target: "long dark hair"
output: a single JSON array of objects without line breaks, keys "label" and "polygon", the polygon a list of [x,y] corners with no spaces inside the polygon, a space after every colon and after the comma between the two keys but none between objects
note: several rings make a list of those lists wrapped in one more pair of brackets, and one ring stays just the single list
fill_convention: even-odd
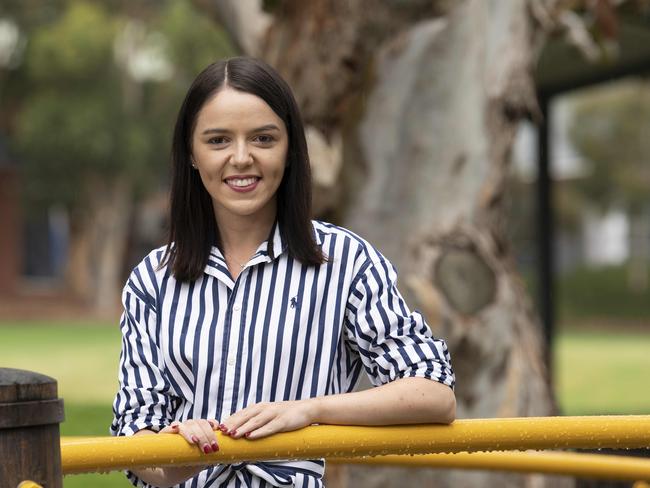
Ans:
[{"label": "long dark hair", "polygon": [[[325,259],[321,250],[315,241],[311,221],[311,172],[303,124],[298,107],[290,88],[274,69],[262,61],[248,57],[237,57],[215,62],[203,70],[193,82],[181,106],[175,126],[172,147],[172,179],[170,201],[170,226],[167,247],[161,266],[168,265],[178,281],[193,281],[200,277],[207,263],[212,245],[221,246],[219,232],[214,213],[211,198],[204,186],[197,171],[191,167],[191,141],[198,114],[205,102],[226,85],[230,88],[255,95],[264,100],[283,121],[286,127],[288,136],[288,146],[286,167],[283,178],[277,192],[277,220],[280,226],[281,236],[291,257],[305,264],[316,265],[323,263]],[[272,234],[269,238],[270,253],[282,252],[271,248]]]}]

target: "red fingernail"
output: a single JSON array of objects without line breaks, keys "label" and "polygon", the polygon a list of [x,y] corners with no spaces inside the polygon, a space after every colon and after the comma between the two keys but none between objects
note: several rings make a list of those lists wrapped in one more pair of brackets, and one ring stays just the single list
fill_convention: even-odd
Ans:
[{"label": "red fingernail", "polygon": [[219,424],[219,429],[224,432],[227,432],[227,426],[226,428],[225,424]]},{"label": "red fingernail", "polygon": [[237,435],[237,431],[236,430],[232,430],[230,433],[230,435],[235,436]]},{"label": "red fingernail", "polygon": [[213,442],[211,445],[213,451],[215,452],[219,450],[219,448],[217,442]]},{"label": "red fingernail", "polygon": [[205,444],[203,448],[203,452],[206,454],[208,454],[212,452],[212,451],[211,447],[207,444]]},{"label": "red fingernail", "polygon": [[198,438],[194,435],[192,435],[191,438],[192,442],[196,443],[198,442]]},{"label": "red fingernail", "polygon": [[247,432],[245,435],[246,438],[249,438],[251,434],[250,432]]}]

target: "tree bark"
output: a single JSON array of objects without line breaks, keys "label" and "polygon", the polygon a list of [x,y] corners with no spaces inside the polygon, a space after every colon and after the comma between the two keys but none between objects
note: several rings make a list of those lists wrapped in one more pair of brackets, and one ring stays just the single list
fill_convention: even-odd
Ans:
[{"label": "tree bark", "polygon": [[[347,0],[286,0],[278,7],[259,53],[279,70],[294,89],[307,123],[332,150],[339,138],[343,140],[341,176],[335,180],[343,198],[334,210],[340,221],[372,242],[396,265],[400,273],[400,288],[411,306],[422,310],[435,335],[447,339],[457,377],[458,414],[459,418],[550,415],[556,412],[544,358],[540,325],[516,271],[505,236],[502,203],[511,147],[519,119],[535,110],[535,92],[531,75],[539,35],[530,8],[543,9],[535,0],[459,0],[454,2]],[[337,481],[327,486],[426,486],[570,486],[568,479],[522,475],[349,467],[347,476],[336,473]],[[311,159],[316,168],[323,162],[316,152]]]},{"label": "tree bark", "polygon": [[132,206],[132,195],[130,183],[126,177],[117,177],[111,181],[99,181],[89,184],[88,206],[83,215],[71,220],[76,223],[71,232],[70,257],[66,274],[68,287],[74,295],[90,305],[97,314],[112,317],[119,305],[122,274],[127,243],[129,218]]}]

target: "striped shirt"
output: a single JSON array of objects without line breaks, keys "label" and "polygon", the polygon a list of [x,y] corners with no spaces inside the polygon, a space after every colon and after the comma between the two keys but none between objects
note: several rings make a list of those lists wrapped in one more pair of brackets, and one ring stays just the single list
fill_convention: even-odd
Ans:
[{"label": "striped shirt", "polygon": [[[396,287],[396,269],[370,244],[346,229],[314,220],[315,239],[328,260],[320,266],[306,266],[291,258],[284,247],[277,224],[272,233],[272,247],[264,241],[234,281],[218,248],[214,246],[202,277],[191,283],[177,282],[166,266],[158,270],[165,248],[154,250],[134,269],[123,291],[124,312],[121,320],[122,344],[119,372],[119,388],[113,405],[114,417],[110,430],[113,435],[131,435],[144,428],[157,431],[174,421],[195,418],[213,418],[223,421],[246,406],[260,402],[294,400],[353,391],[363,368],[375,386],[403,377],[425,377],[453,387],[454,378],[446,343],[433,337],[420,312],[410,312]],[[209,487],[322,487],[323,460],[259,462],[212,466],[179,486],[184,488]],[[136,486],[149,486],[128,471],[127,476]]]}]

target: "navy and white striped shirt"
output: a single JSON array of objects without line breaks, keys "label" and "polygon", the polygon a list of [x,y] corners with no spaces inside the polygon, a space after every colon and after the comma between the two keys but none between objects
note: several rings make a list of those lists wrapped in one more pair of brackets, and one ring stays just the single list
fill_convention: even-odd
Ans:
[{"label": "navy and white striped shirt", "polygon": [[[453,387],[454,379],[447,347],[442,340],[434,339],[419,312],[410,312],[396,287],[396,272],[392,265],[371,245],[346,229],[314,220],[315,240],[328,258],[321,266],[306,266],[291,258],[284,247],[278,226],[273,232],[272,249],[276,255],[270,255],[265,241],[234,281],[218,248],[214,247],[202,277],[191,283],[177,282],[167,267],[157,270],[165,248],[152,251],[133,271],[123,291],[124,312],[120,326],[123,336],[119,375],[120,387],[114,402],[113,435],[131,435],[144,427],[156,431],[176,420],[215,418],[222,421],[246,406],[260,402],[294,400],[353,391],[363,367],[375,386],[403,377],[425,377]],[[184,487],[266,487],[273,486],[322,487],[323,460],[258,462],[213,466],[179,486]],[[139,486],[148,486],[129,472],[130,480]]]}]

